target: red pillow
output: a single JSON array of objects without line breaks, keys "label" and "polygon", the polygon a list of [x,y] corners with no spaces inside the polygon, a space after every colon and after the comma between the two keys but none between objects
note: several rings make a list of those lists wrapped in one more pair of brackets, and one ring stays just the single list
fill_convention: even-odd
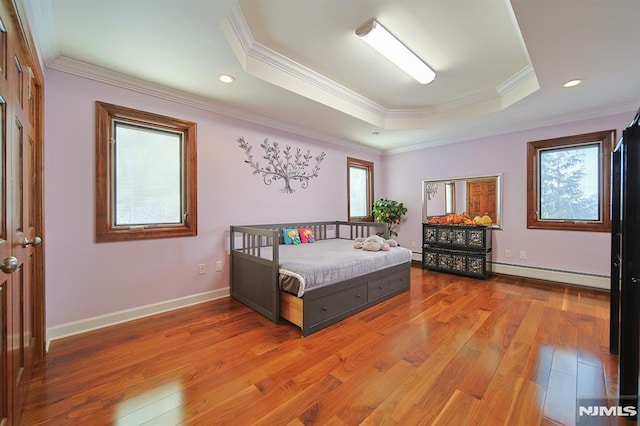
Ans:
[{"label": "red pillow", "polygon": [[311,243],[315,242],[315,237],[313,232],[311,228],[305,227],[307,228],[298,228],[300,239],[302,243]]}]

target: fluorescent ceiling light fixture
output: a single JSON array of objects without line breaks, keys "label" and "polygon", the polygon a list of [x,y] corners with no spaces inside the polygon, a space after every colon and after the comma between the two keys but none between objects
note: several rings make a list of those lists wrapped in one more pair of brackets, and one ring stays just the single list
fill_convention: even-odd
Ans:
[{"label": "fluorescent ceiling light fixture", "polygon": [[582,80],[578,79],[574,79],[566,82],[563,84],[563,87],[567,88],[576,86],[582,83]]},{"label": "fluorescent ceiling light fixture", "polygon": [[431,68],[377,21],[372,19],[356,30],[356,34],[371,46],[393,63],[422,84],[427,84],[431,82],[435,79],[436,74]]}]

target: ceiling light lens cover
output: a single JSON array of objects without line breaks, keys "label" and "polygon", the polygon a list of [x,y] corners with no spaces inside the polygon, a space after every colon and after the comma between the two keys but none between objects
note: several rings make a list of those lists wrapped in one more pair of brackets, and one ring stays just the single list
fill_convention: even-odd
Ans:
[{"label": "ceiling light lens cover", "polygon": [[222,74],[218,77],[221,82],[227,83],[231,83],[235,81],[235,79],[233,76],[226,74]]},{"label": "ceiling light lens cover", "polygon": [[574,79],[566,82],[563,84],[563,87],[567,88],[576,86],[582,83],[582,80],[578,79]]},{"label": "ceiling light lens cover", "polygon": [[422,84],[427,84],[433,81],[436,76],[435,72],[423,61],[417,56],[376,20],[371,20],[356,30],[356,34],[371,46],[393,63]]}]

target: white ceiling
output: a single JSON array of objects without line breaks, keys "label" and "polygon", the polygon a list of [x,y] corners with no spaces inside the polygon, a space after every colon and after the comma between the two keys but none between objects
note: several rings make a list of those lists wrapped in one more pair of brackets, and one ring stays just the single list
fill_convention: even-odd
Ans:
[{"label": "white ceiling", "polygon": [[[640,53],[637,28],[640,21],[640,1],[634,0],[241,0],[21,0],[39,50],[47,67],[110,83],[329,142],[377,152],[397,152],[609,114],[633,111],[640,106]],[[436,81],[422,86],[386,60],[355,35],[355,29],[374,17],[437,71]],[[583,84],[568,90],[561,84],[573,78],[585,79]],[[216,79],[222,73],[232,74],[236,80],[230,85]]]}]

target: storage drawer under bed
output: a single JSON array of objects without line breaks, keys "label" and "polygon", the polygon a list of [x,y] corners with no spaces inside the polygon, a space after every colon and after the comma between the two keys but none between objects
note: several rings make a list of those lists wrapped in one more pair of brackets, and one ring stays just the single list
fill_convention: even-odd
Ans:
[{"label": "storage drawer under bed", "polygon": [[407,279],[403,276],[391,275],[386,277],[372,280],[368,282],[368,301],[373,301],[384,297],[388,295],[402,290],[408,288],[409,284]]},{"label": "storage drawer under bed", "polygon": [[367,285],[363,283],[354,287],[339,291],[310,301],[309,312],[310,324],[318,324],[349,312],[367,303]]},{"label": "storage drawer under bed", "polygon": [[343,283],[339,287],[329,286],[307,292],[304,296],[304,320],[303,335],[307,335],[376,304],[386,299],[409,289],[410,285],[410,277],[409,264],[394,266],[381,271],[355,278]]}]

